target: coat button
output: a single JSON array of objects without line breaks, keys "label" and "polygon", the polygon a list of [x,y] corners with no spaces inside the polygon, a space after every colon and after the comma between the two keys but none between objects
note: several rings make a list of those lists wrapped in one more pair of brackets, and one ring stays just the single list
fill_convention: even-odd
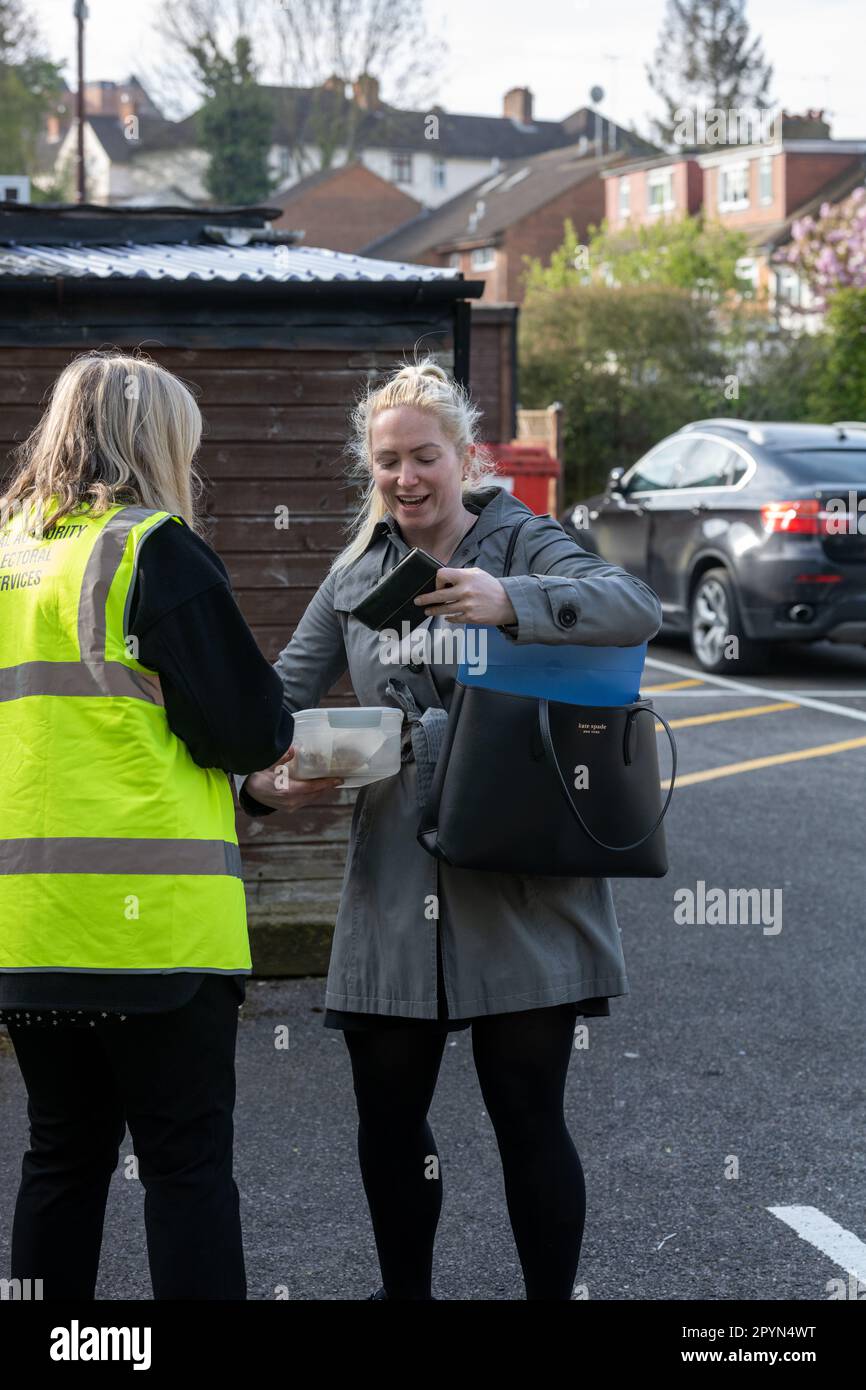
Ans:
[{"label": "coat button", "polygon": [[558,611],[558,620],[561,625],[565,627],[573,627],[577,621],[577,614],[574,608],[568,605],[563,605]]},{"label": "coat button", "polygon": [[425,669],[424,662],[414,662],[409,663],[407,669],[414,674],[420,674]]}]

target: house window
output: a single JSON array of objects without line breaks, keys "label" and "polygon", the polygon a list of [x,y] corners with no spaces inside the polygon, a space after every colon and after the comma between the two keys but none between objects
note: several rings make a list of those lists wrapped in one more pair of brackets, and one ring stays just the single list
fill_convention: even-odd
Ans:
[{"label": "house window", "polygon": [[12,186],[4,189],[4,201],[18,201],[19,199],[18,187]]},{"label": "house window", "polygon": [[773,197],[772,167],[773,163],[772,156],[766,155],[761,158],[759,166],[759,198],[761,205],[771,204]]},{"label": "house window", "polygon": [[630,214],[630,184],[629,179],[623,178],[618,181],[618,211],[620,220],[627,220]]},{"label": "house window", "polygon": [[649,212],[654,213],[661,213],[673,210],[674,206],[673,187],[673,171],[669,169],[656,169],[649,172],[648,176]]},{"label": "house window", "polygon": [[291,172],[291,165],[290,150],[286,147],[278,147],[278,172],[281,177],[286,178],[290,176]]},{"label": "house window", "polygon": [[454,252],[449,255],[448,263],[450,267],[460,269],[462,262],[462,257],[460,252]]},{"label": "house window", "polygon": [[396,183],[412,183],[412,154],[395,154],[391,155],[391,180]]},{"label": "house window", "polygon": [[493,269],[495,265],[495,249],[492,245],[473,249],[472,248],[470,262],[472,270],[481,271]]},{"label": "house window", "polygon": [[795,271],[786,268],[776,272],[775,278],[776,298],[784,304],[798,309],[801,304],[801,280]]},{"label": "house window", "polygon": [[718,173],[718,207],[720,211],[727,211],[747,208],[749,204],[749,161],[743,161],[720,166]]},{"label": "house window", "polygon": [[434,187],[440,189],[445,188],[446,184],[446,162],[444,158],[436,158],[433,160],[432,173],[432,183]]},{"label": "house window", "polygon": [[737,260],[735,270],[738,279],[743,282],[749,286],[749,291],[744,291],[748,293],[758,290],[758,265],[754,258],[748,257],[742,257]]}]

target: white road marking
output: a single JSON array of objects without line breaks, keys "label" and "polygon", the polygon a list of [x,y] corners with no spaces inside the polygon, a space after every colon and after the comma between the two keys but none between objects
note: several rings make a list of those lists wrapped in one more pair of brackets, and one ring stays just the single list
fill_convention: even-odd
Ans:
[{"label": "white road marking", "polygon": [[[707,683],[724,690],[734,690],[775,700],[792,699],[801,706],[854,719],[866,723],[866,711],[850,710],[832,702],[816,699],[802,695],[795,697],[787,690],[772,689],[707,673],[702,673],[702,679]],[[693,670],[655,658],[647,657],[645,664],[680,676],[691,676],[695,674]]]},{"label": "white road marking", "polygon": [[796,1231],[798,1235],[826,1255],[848,1273],[853,1273],[860,1283],[866,1283],[866,1244],[854,1233],[844,1228],[813,1206],[780,1206],[766,1208],[769,1212]]},{"label": "white road marking", "polygon": [[[640,692],[644,695],[662,695],[666,698],[707,698],[720,699],[726,697],[745,695],[751,696],[751,690],[708,690],[704,689],[694,690],[660,690],[655,686]],[[794,690],[783,692],[792,699],[802,696],[819,698],[828,695],[835,699],[852,698],[866,699],[866,689],[859,691]]]}]

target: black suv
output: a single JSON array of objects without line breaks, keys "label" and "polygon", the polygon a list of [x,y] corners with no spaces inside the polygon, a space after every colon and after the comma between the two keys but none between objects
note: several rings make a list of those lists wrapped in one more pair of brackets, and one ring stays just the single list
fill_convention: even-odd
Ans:
[{"label": "black suv", "polygon": [[628,470],[612,469],[605,492],[568,508],[561,522],[581,545],[645,580],[660,597],[666,630],[688,632],[697,661],[709,672],[759,670],[773,641],[831,641],[866,645],[866,423],[828,425],[751,422],[727,418],[696,421],[663,440]]}]

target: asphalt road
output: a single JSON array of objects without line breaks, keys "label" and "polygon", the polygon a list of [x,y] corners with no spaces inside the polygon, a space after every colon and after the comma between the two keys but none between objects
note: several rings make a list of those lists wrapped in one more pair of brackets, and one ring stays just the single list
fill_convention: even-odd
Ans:
[{"label": "asphalt road", "polygon": [[[613,1002],[611,1018],[589,1021],[589,1048],[574,1051],[567,1092],[568,1117],[587,1176],[588,1212],[579,1283],[590,1300],[827,1300],[828,1283],[855,1267],[866,1284],[866,1159],[864,1149],[863,981],[866,976],[864,801],[866,778],[866,650],[827,646],[780,654],[770,674],[712,682],[699,676],[684,646],[654,643],[643,682],[660,710],[677,725],[681,780],[667,820],[670,870],[663,880],[613,882],[630,979],[631,995]],[[236,1172],[242,1196],[250,1298],[364,1299],[380,1280],[355,1154],[354,1101],[343,1035],[322,1028],[322,980],[251,984],[239,1032]],[[475,1078],[468,1032],[449,1043],[430,1117],[443,1161],[445,1200],[438,1241],[434,1293],[443,1300],[522,1299],[523,1286],[507,1219],[495,1142]],[[122,1161],[111,1189],[98,1297],[149,1299],[140,1184],[124,1177]],[[5,1272],[17,1174],[26,1134],[25,1095],[7,1040],[0,1039],[0,1274]],[[701,881],[709,889],[767,889],[763,920],[682,923],[675,904]],[[274,1047],[274,1028],[289,1026],[289,1049]]]}]

